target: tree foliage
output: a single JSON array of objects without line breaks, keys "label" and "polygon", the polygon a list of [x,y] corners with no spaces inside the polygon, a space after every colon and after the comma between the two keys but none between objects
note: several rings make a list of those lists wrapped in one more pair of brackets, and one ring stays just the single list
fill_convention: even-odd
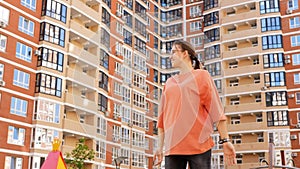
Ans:
[{"label": "tree foliage", "polygon": [[76,145],[76,146],[72,151],[65,154],[67,159],[65,161],[68,165],[69,166],[72,168],[80,169],[84,169],[84,161],[87,160],[92,160],[94,159],[95,153],[93,149],[88,149],[90,148],[86,145],[85,144],[85,139],[83,138],[81,138],[77,144]]}]

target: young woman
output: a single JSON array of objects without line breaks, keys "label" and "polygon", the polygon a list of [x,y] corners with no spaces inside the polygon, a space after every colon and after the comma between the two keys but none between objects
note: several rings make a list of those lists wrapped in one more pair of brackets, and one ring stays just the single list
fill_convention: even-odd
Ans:
[{"label": "young woman", "polygon": [[211,135],[213,131],[213,125],[216,124],[220,137],[219,144],[223,144],[223,148],[225,163],[229,165],[236,164],[235,151],[233,146],[229,140],[226,123],[226,118],[223,107],[213,81],[209,74],[206,70],[200,68],[201,65],[191,44],[185,41],[177,41],[173,43],[172,54],[170,58],[173,67],[179,68],[181,74],[170,77],[167,81],[164,87],[160,103],[158,124],[159,146],[154,156],[155,165],[162,163],[163,153],[163,146],[165,146],[165,169],[185,169],[188,163],[191,169],[211,169],[211,150],[214,144]]}]

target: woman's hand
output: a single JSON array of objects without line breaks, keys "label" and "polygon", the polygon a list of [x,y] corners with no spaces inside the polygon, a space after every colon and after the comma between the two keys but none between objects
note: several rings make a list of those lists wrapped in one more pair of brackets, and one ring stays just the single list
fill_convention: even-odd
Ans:
[{"label": "woman's hand", "polygon": [[157,150],[154,155],[154,157],[153,162],[154,166],[160,165],[163,159],[163,151],[161,150]]},{"label": "woman's hand", "polygon": [[226,142],[224,143],[223,144],[223,148],[225,163],[226,164],[230,166],[235,164],[237,163],[236,160],[236,155],[234,147],[232,143],[230,142]]}]

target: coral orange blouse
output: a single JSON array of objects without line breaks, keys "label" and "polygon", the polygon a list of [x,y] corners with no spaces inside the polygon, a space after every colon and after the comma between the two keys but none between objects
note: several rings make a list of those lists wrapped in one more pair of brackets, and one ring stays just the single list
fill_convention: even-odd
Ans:
[{"label": "coral orange blouse", "polygon": [[165,155],[173,155],[177,154],[184,155],[198,154],[203,153],[212,148],[214,144],[211,135],[213,131],[213,124],[221,120],[226,120],[226,117],[224,113],[224,109],[221,102],[213,80],[207,71],[198,69],[190,72],[173,76],[167,80],[162,95],[159,109],[158,128],[163,128],[165,136],[164,139],[165,151]]}]

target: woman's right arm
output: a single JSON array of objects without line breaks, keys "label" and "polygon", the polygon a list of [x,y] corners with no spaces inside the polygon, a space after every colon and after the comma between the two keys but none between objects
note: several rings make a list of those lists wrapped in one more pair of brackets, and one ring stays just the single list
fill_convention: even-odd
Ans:
[{"label": "woman's right arm", "polygon": [[162,128],[158,128],[158,148],[155,153],[153,161],[154,165],[157,165],[161,164],[161,163],[163,159],[163,154],[164,138],[164,129]]}]

